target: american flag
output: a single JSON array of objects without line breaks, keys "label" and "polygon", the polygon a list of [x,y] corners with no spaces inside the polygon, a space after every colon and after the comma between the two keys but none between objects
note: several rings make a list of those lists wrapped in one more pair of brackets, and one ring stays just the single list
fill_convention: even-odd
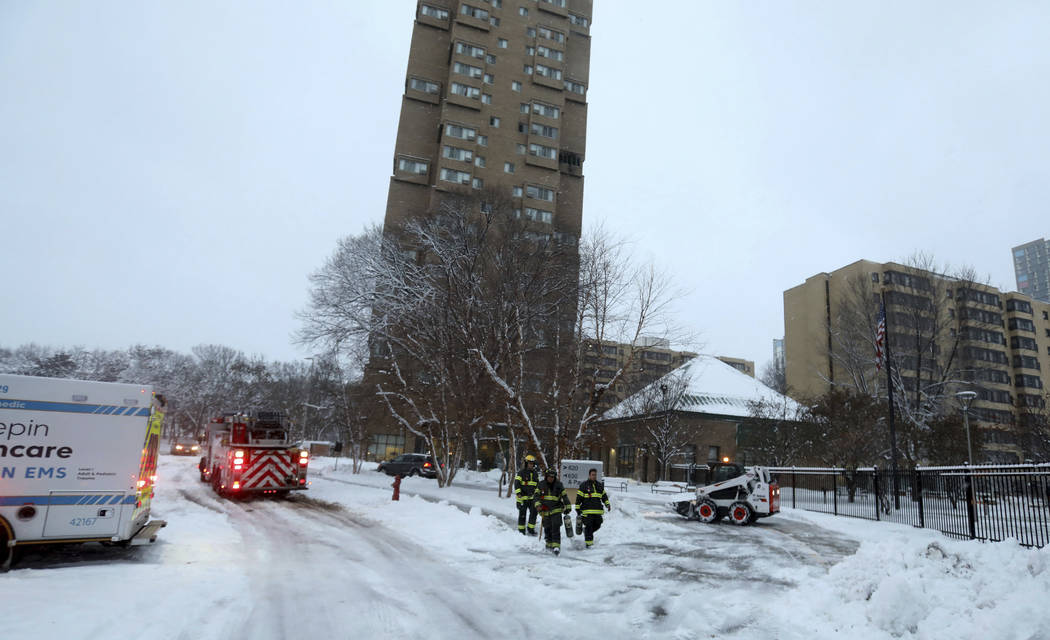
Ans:
[{"label": "american flag", "polygon": [[886,317],[884,304],[881,304],[876,331],[875,349],[876,353],[876,364],[877,368],[880,372],[885,359],[885,351],[884,351],[886,336]]}]

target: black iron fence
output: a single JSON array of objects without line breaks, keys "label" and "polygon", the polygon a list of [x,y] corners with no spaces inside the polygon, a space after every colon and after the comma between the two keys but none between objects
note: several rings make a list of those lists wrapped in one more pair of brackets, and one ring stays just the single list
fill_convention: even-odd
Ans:
[{"label": "black iron fence", "polygon": [[1016,539],[1020,544],[1031,547],[1042,547],[1050,543],[1050,464],[937,467],[920,467],[913,470],[893,472],[875,467],[857,469],[798,467],[771,468],[781,487],[781,505],[800,509],[874,520],[883,520],[938,530],[948,536],[993,541]]}]

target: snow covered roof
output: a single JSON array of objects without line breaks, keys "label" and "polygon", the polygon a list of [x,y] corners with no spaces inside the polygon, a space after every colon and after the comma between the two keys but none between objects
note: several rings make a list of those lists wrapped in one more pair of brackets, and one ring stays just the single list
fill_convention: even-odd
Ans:
[{"label": "snow covered roof", "polygon": [[684,376],[687,386],[683,392],[681,401],[674,410],[679,411],[743,417],[749,416],[749,403],[761,400],[779,404],[786,401],[790,412],[797,408],[795,401],[779,393],[756,379],[709,355],[699,355],[632,395],[602,415],[602,419],[613,419],[633,417],[642,404],[638,398],[650,395],[671,377]]}]

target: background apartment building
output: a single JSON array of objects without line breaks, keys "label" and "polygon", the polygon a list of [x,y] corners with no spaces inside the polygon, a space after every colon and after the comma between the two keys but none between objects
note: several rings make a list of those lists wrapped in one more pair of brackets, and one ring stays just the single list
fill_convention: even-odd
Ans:
[{"label": "background apartment building", "polygon": [[1013,248],[1012,252],[1017,288],[1019,292],[1024,293],[1039,301],[1050,303],[1050,241],[1040,239]]},{"label": "background apartment building", "polygon": [[832,384],[867,387],[867,392],[885,393],[885,372],[876,373],[874,339],[880,296],[885,293],[889,344],[905,388],[899,393],[913,393],[923,380],[946,373],[952,382],[940,391],[948,399],[958,390],[972,390],[979,394],[970,412],[985,439],[985,459],[995,462],[1018,462],[1021,455],[1014,428],[1024,412],[1046,410],[1046,392],[1042,372],[1050,369],[1050,305],[1016,292],[1006,293],[992,287],[895,264],[862,260],[832,272],[818,274],[784,293],[786,378],[792,396],[798,399],[824,394]]},{"label": "background apartment building", "polygon": [[498,189],[512,199],[516,215],[532,223],[535,233],[554,236],[559,241],[575,243],[581,231],[590,47],[591,0],[467,0],[421,0],[417,5],[384,224],[388,229],[431,209],[443,192],[490,188]]},{"label": "background apartment building", "polygon": [[695,352],[671,350],[669,341],[661,338],[641,337],[636,344],[589,340],[585,343],[587,351],[584,357],[584,365],[597,373],[593,377],[593,382],[606,384],[611,381],[619,369],[627,367],[619,381],[604,394],[598,406],[600,412],[607,411],[638,390],[697,356]]}]

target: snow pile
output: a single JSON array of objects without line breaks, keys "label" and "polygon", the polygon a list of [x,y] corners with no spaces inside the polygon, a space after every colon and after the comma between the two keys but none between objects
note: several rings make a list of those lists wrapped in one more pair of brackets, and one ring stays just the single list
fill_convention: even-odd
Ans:
[{"label": "snow pile", "polygon": [[886,638],[929,638],[1023,640],[1050,637],[1050,609],[1045,604],[1050,591],[1050,548],[1031,551],[1011,541],[992,544],[947,539],[931,532],[930,536],[891,535],[885,541],[864,541],[858,551],[829,570],[828,575],[789,594],[780,613],[787,614],[791,626],[827,631],[829,625],[838,633],[854,632],[873,639],[872,630],[882,631]]}]

